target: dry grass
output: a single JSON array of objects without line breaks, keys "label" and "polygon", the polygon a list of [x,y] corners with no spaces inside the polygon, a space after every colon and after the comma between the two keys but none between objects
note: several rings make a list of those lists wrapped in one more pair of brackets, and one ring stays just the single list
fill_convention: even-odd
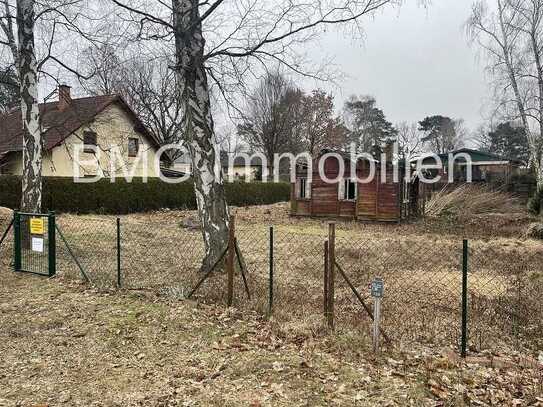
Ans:
[{"label": "dry grass", "polygon": [[515,199],[506,193],[494,190],[484,186],[469,184],[465,184],[453,189],[446,187],[433,195],[426,205],[426,215],[431,217],[450,216],[469,218],[475,215],[491,213],[505,213],[518,212],[519,208]]},{"label": "dry grass", "polygon": [[[349,222],[339,224],[337,232],[337,260],[367,303],[371,305],[367,286],[376,275],[385,279],[384,328],[395,339],[395,347],[401,342],[423,341],[449,345],[458,343],[461,283],[460,267],[462,235],[471,228],[470,295],[480,318],[472,317],[472,345],[478,348],[506,348],[519,345],[537,348],[539,342],[533,340],[543,329],[531,310],[541,306],[543,254],[539,243],[521,238],[522,221],[509,222],[506,234],[520,237],[500,237],[493,226],[486,228],[486,218],[475,223],[455,225],[450,231],[440,223],[425,222],[402,225],[364,224]],[[275,239],[274,324],[278,334],[303,340],[324,334],[322,312],[323,247],[327,232],[326,221],[289,218],[287,204],[253,208],[235,208],[238,240],[249,270],[251,301],[244,294],[241,276],[235,278],[236,307],[255,311],[266,316],[268,305],[269,225],[274,224]],[[122,279],[124,288],[149,291],[169,299],[184,299],[200,278],[197,272],[204,251],[200,232],[180,227],[184,219],[195,216],[194,212],[168,212],[122,216]],[[63,215],[57,222],[96,288],[111,289],[116,285],[116,222],[114,217]],[[370,319],[339,275],[336,285],[337,328],[346,334],[367,337]],[[194,298],[208,304],[224,304],[226,296],[226,276],[218,273],[205,282]],[[60,278],[80,280],[79,270],[64,246],[60,244],[58,251]],[[512,311],[511,305],[527,308],[526,316],[521,318]],[[494,311],[480,311],[481,304],[488,304]]]},{"label": "dry grass", "polygon": [[[369,319],[339,276],[336,284],[337,330],[330,336],[322,324],[322,254],[327,222],[289,218],[286,205],[235,209],[239,242],[249,269],[252,300],[245,298],[239,274],[236,278],[236,310],[224,311],[226,275],[217,274],[204,284],[193,301],[182,301],[188,290],[194,286],[203,249],[199,232],[180,228],[182,220],[195,214],[190,212],[166,212],[122,217],[123,285],[134,290],[115,292],[115,218],[103,216],[61,216],[58,223],[94,284],[93,290],[79,283],[78,269],[63,247],[59,246],[59,280],[46,281],[28,276],[5,275],[0,281],[0,381],[0,405],[105,405],[109,406],[228,405],[382,405],[386,402],[401,405],[435,405],[438,399],[457,406],[472,401],[509,404],[515,398],[522,404],[536,403],[542,386],[538,374],[508,368],[506,380],[500,370],[460,365],[443,357],[433,346],[443,344],[454,347],[458,338],[461,236],[436,222],[402,225],[338,224],[337,259],[368,303],[367,283],[377,274],[385,279],[384,328],[395,340],[383,359],[369,360]],[[470,343],[473,349],[511,350],[534,344],[531,338],[541,334],[540,312],[543,292],[540,281],[543,258],[540,242],[513,237],[523,225],[511,225],[505,238],[479,222],[470,242]],[[275,224],[275,304],[273,317],[267,323],[262,317],[267,308],[268,236],[270,223]],[[10,245],[0,250],[0,269],[4,274],[9,266]],[[10,219],[0,217],[0,230]],[[430,349],[416,344],[432,342]]]},{"label": "dry grass", "polygon": [[[471,329],[472,345],[480,350],[524,346],[537,350],[543,333],[543,324],[535,317],[543,299],[543,252],[539,242],[523,239],[524,218],[500,216],[506,227],[497,227],[493,214],[473,216],[469,221],[451,226],[431,221],[403,225],[340,223],[337,228],[337,260],[368,305],[372,305],[367,288],[374,277],[379,276],[385,279],[384,328],[395,339],[395,347],[401,342],[423,341],[450,345],[458,342],[461,284],[461,246],[463,237],[470,237],[470,265],[469,288],[474,310]],[[238,240],[248,267],[251,300],[244,293],[241,275],[235,278],[235,305],[240,309],[256,310],[260,315],[267,315],[269,284],[269,226],[273,224],[275,236],[274,324],[278,334],[305,339],[325,334],[322,315],[323,246],[327,236],[327,221],[292,218],[288,216],[288,205],[281,204],[254,208],[235,208]],[[150,291],[169,299],[184,299],[201,277],[197,272],[204,252],[200,231],[181,228],[184,219],[196,216],[194,212],[167,212],[122,216],[122,282],[125,289]],[[58,224],[95,287],[108,290],[116,287],[116,221],[114,217],[64,215],[59,217]],[[366,337],[371,321],[339,274],[336,286],[337,328],[343,332]],[[226,275],[216,272],[195,294],[196,300],[209,304],[224,304],[226,296]],[[70,280],[80,280],[79,269],[62,243],[58,248],[59,277]],[[481,310],[484,304],[491,310]]]}]

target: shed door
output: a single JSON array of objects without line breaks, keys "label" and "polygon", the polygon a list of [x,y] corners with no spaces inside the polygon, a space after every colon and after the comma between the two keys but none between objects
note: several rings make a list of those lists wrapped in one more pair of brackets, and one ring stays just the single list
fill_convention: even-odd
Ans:
[{"label": "shed door", "polygon": [[[371,220],[375,219],[376,215],[376,211],[377,193],[376,189],[377,185],[376,180],[378,176],[378,172],[373,180],[369,183],[358,183],[358,190],[356,210],[357,217],[362,220]],[[364,179],[364,175],[360,177]]]}]

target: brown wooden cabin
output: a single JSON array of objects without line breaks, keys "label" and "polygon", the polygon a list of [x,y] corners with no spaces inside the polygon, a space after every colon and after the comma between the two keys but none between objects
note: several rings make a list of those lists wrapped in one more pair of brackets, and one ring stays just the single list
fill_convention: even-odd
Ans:
[{"label": "brown wooden cabin", "polygon": [[[382,166],[375,162],[376,169],[375,176],[371,182],[367,183],[354,182],[351,178],[350,158],[348,154],[340,153],[344,160],[345,168],[344,177],[336,183],[326,183],[319,175],[319,158],[313,162],[313,175],[309,183],[308,165],[299,165],[296,169],[296,182],[292,184],[291,193],[291,216],[302,216],[353,219],[364,221],[374,221],[397,222],[417,216],[420,212],[419,195],[420,183],[416,177],[411,181],[405,182],[405,170],[402,165],[398,166],[398,182],[394,182],[394,167],[390,162]],[[339,172],[339,162],[337,157],[327,157],[324,166],[324,173],[328,179],[337,179]],[[370,162],[361,159],[357,162],[356,169],[359,180],[367,178],[370,172]],[[386,171],[386,182],[381,181],[382,171]]]}]

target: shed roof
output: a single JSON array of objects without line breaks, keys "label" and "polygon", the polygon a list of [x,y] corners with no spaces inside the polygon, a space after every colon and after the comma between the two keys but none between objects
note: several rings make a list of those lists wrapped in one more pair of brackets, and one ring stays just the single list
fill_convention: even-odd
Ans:
[{"label": "shed roof", "polygon": [[[464,153],[469,155],[473,163],[481,162],[498,161],[505,161],[519,165],[523,163],[519,160],[513,159],[514,158],[506,157],[502,156],[488,152],[466,148],[462,148],[446,153],[440,154],[438,155],[441,160],[445,162],[448,161],[449,154],[455,155]],[[460,157],[457,161],[463,161]]]}]

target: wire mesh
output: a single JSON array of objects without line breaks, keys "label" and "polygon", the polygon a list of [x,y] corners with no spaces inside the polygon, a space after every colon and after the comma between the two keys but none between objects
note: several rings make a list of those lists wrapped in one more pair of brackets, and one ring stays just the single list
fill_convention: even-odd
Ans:
[{"label": "wire mesh", "polygon": [[[359,241],[351,238],[339,237],[336,243],[336,256],[338,262],[360,293],[367,304],[372,305],[369,288],[371,281],[377,276],[385,281],[385,297],[382,303],[383,328],[392,339],[401,340],[432,341],[449,342],[456,341],[459,334],[461,275],[461,242],[435,242],[406,237],[381,237],[377,236],[369,241]],[[348,291],[343,281],[336,285],[342,287],[337,293],[337,316],[352,314],[352,293]],[[371,321],[366,313],[359,311],[359,318],[367,324]],[[357,303],[357,310],[362,308]]]},{"label": "wire mesh", "polygon": [[[93,284],[100,288],[107,288],[114,287],[116,280],[116,221],[114,217],[94,216],[79,217],[74,215],[64,215],[57,218],[57,224],[67,243],[57,240],[57,272],[59,276],[71,279],[82,279],[78,264],[85,270]],[[66,244],[69,244],[70,251]]]},{"label": "wire mesh", "polygon": [[0,271],[8,270],[11,266],[13,255],[13,228],[10,226],[13,220],[13,213],[6,211],[0,211],[0,238],[2,238],[9,227],[9,231],[0,246]]},{"label": "wire mesh", "polygon": [[160,223],[156,222],[150,223],[139,220],[132,220],[128,217],[123,217],[121,221],[121,264],[123,287],[137,289],[141,288],[158,290],[182,297],[188,292],[197,278],[202,259],[204,255],[204,248],[201,231],[182,227],[179,222],[169,220]]},{"label": "wire mesh", "polygon": [[[49,275],[49,235],[48,231],[49,227],[49,216],[42,216],[21,214],[18,219],[20,232],[21,246],[21,271],[44,275]],[[42,222],[42,226],[39,235],[33,235],[31,232],[31,223],[34,219]]]},{"label": "wire mesh", "polygon": [[[458,346],[460,341],[462,276],[462,241],[455,236],[397,235],[390,233],[362,233],[355,229],[337,226],[336,261],[359,294],[367,308],[371,308],[370,283],[376,277],[381,277],[385,284],[385,296],[382,303],[382,328],[394,342],[428,342]],[[480,240],[469,242],[468,285],[469,347],[475,349],[523,348],[535,350],[543,348],[543,323],[540,318],[543,310],[543,246],[536,241]],[[120,220],[120,259],[122,288],[149,291],[173,300],[185,298],[203,275],[199,271],[205,251],[201,231],[188,227],[176,217],[144,217],[122,216]],[[274,225],[273,253],[273,322],[283,330],[309,335],[325,331],[324,314],[324,245],[328,237],[327,225],[313,224],[301,226]],[[117,217],[61,215],[56,221],[72,252],[57,238],[57,271],[60,278],[81,279],[80,264],[96,287],[110,289],[117,287]],[[270,228],[266,224],[236,224],[236,238],[246,271],[251,299],[245,292],[240,266],[236,268],[234,305],[241,309],[252,310],[264,316],[269,314],[270,286]],[[370,337],[371,318],[338,271],[335,284],[335,309],[336,329],[351,331],[357,335]],[[192,299],[212,304],[226,304],[227,282],[224,261],[197,291]],[[8,268],[13,254],[12,238],[8,238],[0,249],[0,265]],[[0,215],[0,235],[10,223],[12,217]]]},{"label": "wire mesh", "polygon": [[469,276],[469,321],[470,345],[478,349],[485,348],[495,349],[513,346],[517,349],[539,350],[543,344],[543,322],[541,318],[543,307],[543,247],[535,241],[527,241],[519,245],[512,245],[508,242],[502,243],[498,240],[493,242],[472,242],[470,247]]}]

